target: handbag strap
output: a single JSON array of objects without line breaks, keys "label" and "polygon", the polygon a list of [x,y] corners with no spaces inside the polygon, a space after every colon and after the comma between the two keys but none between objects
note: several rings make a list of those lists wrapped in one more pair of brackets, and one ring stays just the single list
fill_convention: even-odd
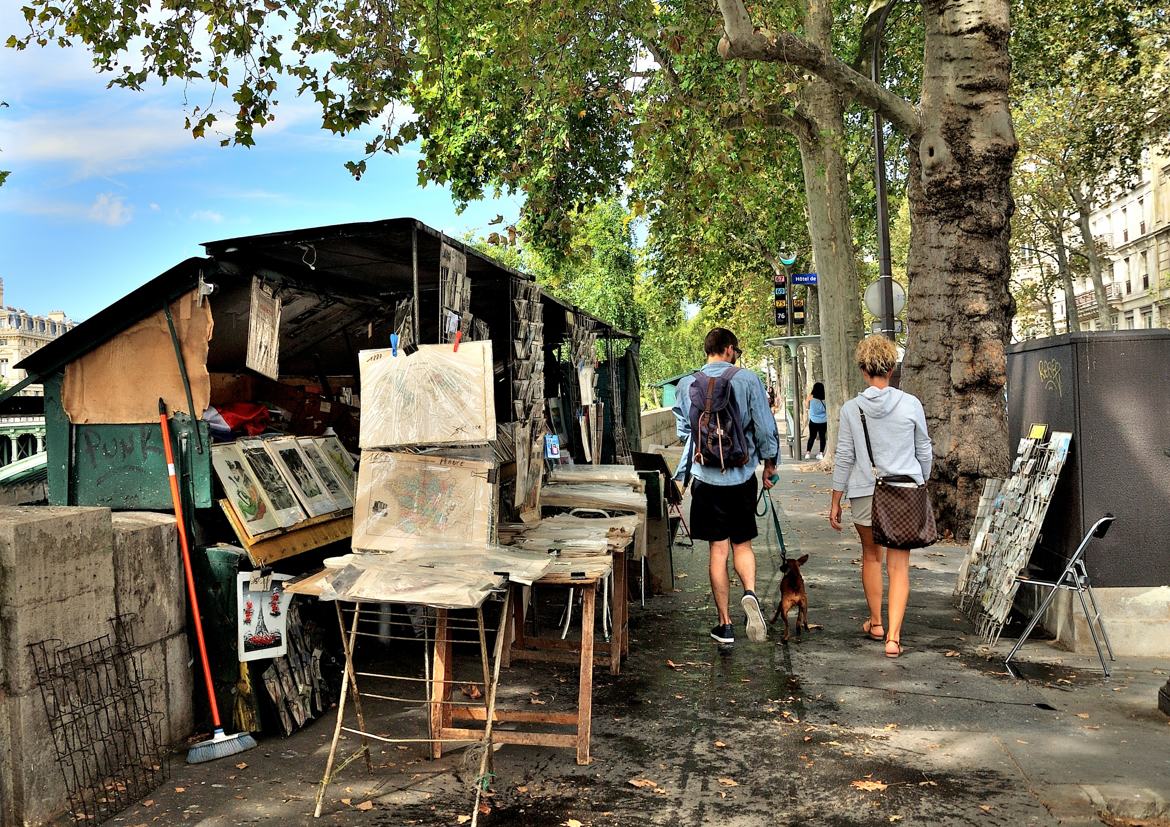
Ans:
[{"label": "handbag strap", "polygon": [[879,477],[875,461],[874,460],[870,438],[867,425],[866,417],[863,411],[861,411],[859,405],[859,412],[862,425],[866,446],[870,461],[872,473],[876,483]]}]

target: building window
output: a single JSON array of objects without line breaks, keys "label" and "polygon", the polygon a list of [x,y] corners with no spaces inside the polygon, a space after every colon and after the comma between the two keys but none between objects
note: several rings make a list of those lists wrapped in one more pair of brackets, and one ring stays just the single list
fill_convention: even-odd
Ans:
[{"label": "building window", "polygon": [[1115,331],[1119,329],[1119,324],[1120,322],[1118,313],[1113,313],[1111,316],[1111,330]]},{"label": "building window", "polygon": [[1145,329],[1153,329],[1153,310],[1152,306],[1141,311],[1142,315],[1142,327]]},{"label": "building window", "polygon": [[1126,257],[1124,260],[1124,269],[1126,276],[1126,295],[1132,294],[1132,280],[1130,270],[1130,258]]},{"label": "building window", "polygon": [[1138,310],[1133,310],[1135,311],[1131,311],[1127,314],[1128,320],[1129,329],[1138,329],[1137,319],[1138,321]]}]

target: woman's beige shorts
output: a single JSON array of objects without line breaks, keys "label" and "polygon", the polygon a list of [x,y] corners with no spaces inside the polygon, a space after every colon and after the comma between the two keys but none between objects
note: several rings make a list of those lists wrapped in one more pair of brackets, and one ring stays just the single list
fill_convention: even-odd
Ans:
[{"label": "woman's beige shorts", "polygon": [[850,509],[853,522],[857,525],[868,526],[872,526],[872,495],[852,498],[849,498]]}]

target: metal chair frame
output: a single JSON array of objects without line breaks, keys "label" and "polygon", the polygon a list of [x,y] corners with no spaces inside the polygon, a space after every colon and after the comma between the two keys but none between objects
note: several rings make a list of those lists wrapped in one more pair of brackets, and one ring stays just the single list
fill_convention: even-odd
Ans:
[{"label": "metal chair frame", "polygon": [[[1111,514],[1107,514],[1094,523],[1066,564],[1059,577],[1052,581],[1031,579],[1019,574],[1016,579],[1018,583],[1050,588],[1048,593],[1004,661],[1009,673],[1014,677],[1018,677],[1011,662],[1028,638],[1052,603],[1059,590],[1075,591],[1081,605],[1104,673],[1107,678],[1112,674],[1104,655],[1107,650],[1110,662],[1116,660],[1091,584],[1084,561],[1084,555],[1090,540],[1104,538],[1115,517]],[[1105,650],[1101,648],[1104,640]]]}]

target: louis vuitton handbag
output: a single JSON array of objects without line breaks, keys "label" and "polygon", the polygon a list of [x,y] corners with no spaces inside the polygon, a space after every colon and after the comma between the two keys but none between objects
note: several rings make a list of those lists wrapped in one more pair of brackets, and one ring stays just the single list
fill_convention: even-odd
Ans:
[{"label": "louis vuitton handbag", "polygon": [[939,537],[927,486],[918,483],[909,475],[880,475],[874,461],[865,414],[860,414],[867,449],[875,481],[875,486],[872,498],[872,533],[875,542],[888,548],[903,550],[927,547],[937,542]]}]

